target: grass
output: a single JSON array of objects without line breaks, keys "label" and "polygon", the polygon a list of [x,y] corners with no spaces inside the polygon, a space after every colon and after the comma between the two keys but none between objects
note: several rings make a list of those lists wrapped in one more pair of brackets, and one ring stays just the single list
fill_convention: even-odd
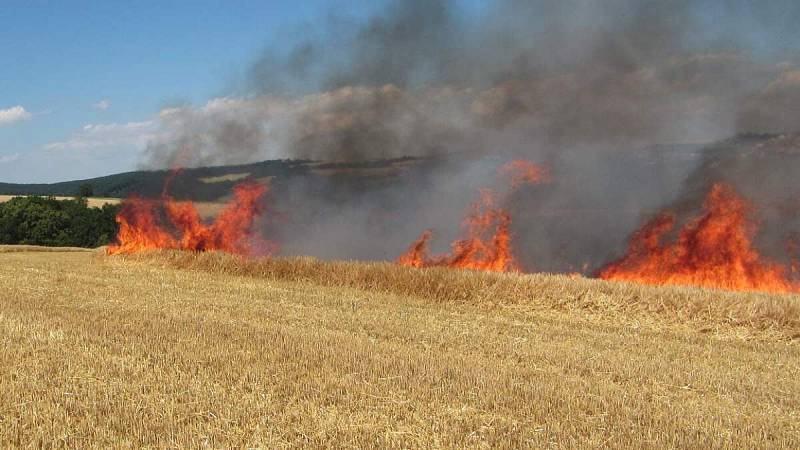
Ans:
[{"label": "grass", "polygon": [[728,294],[684,288],[660,289],[550,276],[499,275],[440,270],[415,270],[383,264],[333,263],[304,258],[249,262],[221,255],[164,252],[121,258],[89,253],[18,253],[0,253],[0,446],[121,448],[128,447],[353,447],[754,448],[797,448],[800,443],[800,358],[797,297]]},{"label": "grass", "polygon": [[689,287],[662,288],[637,284],[609,282],[575,276],[540,274],[505,274],[441,268],[420,269],[408,268],[386,263],[324,261],[309,257],[262,259],[249,261],[222,253],[196,253],[168,251],[130,255],[129,259],[167,267],[194,269],[215,273],[250,276],[338,288],[353,288],[369,292],[421,298],[431,301],[461,305],[467,304],[492,309],[498,307],[546,310],[580,310],[582,314],[598,314],[605,319],[634,315],[646,317],[658,316],[660,322],[695,326],[701,332],[724,327],[740,327],[752,332],[763,332],[791,339],[800,338],[800,296],[753,293],[742,294]]}]

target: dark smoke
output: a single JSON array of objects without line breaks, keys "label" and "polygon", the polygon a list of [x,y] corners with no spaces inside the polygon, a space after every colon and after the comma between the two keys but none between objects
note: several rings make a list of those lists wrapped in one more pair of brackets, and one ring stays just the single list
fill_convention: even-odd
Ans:
[{"label": "dark smoke", "polygon": [[759,249],[771,257],[788,263],[789,247],[798,241],[793,237],[800,229],[800,185],[797,181],[797,174],[800,170],[800,134],[744,134],[737,137],[721,141],[705,148],[698,165],[688,176],[670,209],[684,216],[696,214],[705,196],[714,182],[721,182],[735,187],[736,191],[750,202],[752,207],[751,216],[757,220]]},{"label": "dark smoke", "polygon": [[[252,67],[246,81],[247,93],[223,107],[177,109],[167,124],[168,136],[149,145],[150,164],[167,165],[177,148],[189,147],[198,155],[193,164],[227,164],[276,157],[346,160],[434,154],[457,151],[557,151],[566,146],[620,147],[628,149],[661,143],[708,141],[732,135],[738,128],[762,127],[757,111],[738,115],[738,107],[779,74],[780,68],[756,63],[747,55],[696,37],[703,34],[689,1],[612,0],[608,2],[500,0],[486,6],[479,16],[469,15],[457,2],[444,0],[409,0],[392,2],[383,13],[363,23],[334,15],[312,29],[311,37],[296,43],[288,52],[269,48]],[[752,99],[748,111],[760,106]]]},{"label": "dark smoke", "polygon": [[[745,1],[568,0],[564,1],[500,0],[484,5],[478,13],[448,0],[396,0],[377,16],[361,21],[332,13],[302,33],[305,37],[288,47],[265,49],[234,94],[199,107],[185,107],[162,111],[162,130],[148,147],[148,166],[233,164],[276,158],[294,158],[327,161],[363,161],[411,156],[448,160],[421,170],[410,170],[377,187],[342,182],[333,176],[289,180],[282,206],[294,214],[291,225],[279,230],[287,251],[333,257],[392,259],[424,228],[442,230],[441,242],[456,234],[459,217],[479,187],[494,183],[494,168],[513,157],[551,165],[555,181],[547,186],[524,189],[510,198],[520,258],[525,266],[545,270],[594,270],[620,250],[629,232],[650,213],[685,196],[696,180],[723,176],[709,169],[700,145],[744,132],[799,132],[800,77],[788,45],[771,43],[772,53],[759,52],[771,23],[793,37],[788,17],[800,18],[798,7],[764,7]],[[717,17],[728,7],[736,12],[737,22]],[[782,178],[771,188],[778,189],[789,180]],[[745,177],[746,171],[725,172]]]}]

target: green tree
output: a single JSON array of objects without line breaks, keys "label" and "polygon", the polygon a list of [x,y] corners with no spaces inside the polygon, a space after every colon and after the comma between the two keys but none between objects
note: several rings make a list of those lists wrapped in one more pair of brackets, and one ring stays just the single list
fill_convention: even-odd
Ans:
[{"label": "green tree", "polygon": [[93,196],[94,192],[93,187],[91,183],[83,183],[85,184],[81,184],[78,188],[78,198],[89,198]]},{"label": "green tree", "polygon": [[119,205],[105,205],[101,208],[88,206],[85,198],[70,200],[57,200],[51,197],[18,197],[0,205],[0,244],[25,244],[34,245],[92,247],[108,244],[117,233],[116,215],[119,209]]}]

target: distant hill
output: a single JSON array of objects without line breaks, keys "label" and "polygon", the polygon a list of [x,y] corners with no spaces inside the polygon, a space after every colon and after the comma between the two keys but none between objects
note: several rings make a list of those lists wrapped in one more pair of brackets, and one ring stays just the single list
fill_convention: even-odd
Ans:
[{"label": "distant hill", "polygon": [[[177,198],[189,198],[199,201],[214,201],[230,195],[232,186],[244,180],[264,181],[268,179],[277,179],[278,183],[295,177],[352,179],[350,181],[375,179],[377,174],[381,178],[396,172],[402,167],[422,160],[414,158],[395,159],[350,163],[325,163],[303,160],[273,160],[241,165],[182,169],[169,185],[169,193]],[[135,194],[145,197],[160,196],[168,179],[173,176],[173,171],[166,170],[127,172],[95,178],[46,184],[24,184],[0,183],[0,195],[76,196],[83,185],[91,186],[93,197],[122,198]]]},{"label": "distant hill", "polygon": [[[24,184],[0,183],[0,195],[76,196],[82,187],[90,186],[94,197],[124,198],[134,194],[145,197],[159,197],[170,177],[169,194],[179,199],[212,202],[228,198],[234,185],[244,180],[269,181],[274,191],[281,193],[290,187],[300,185],[318,195],[344,201],[350,194],[388,187],[394,183],[421,179],[428,175],[436,175],[435,169],[458,167],[462,162],[484,158],[503,159],[500,155],[449,154],[444,156],[333,163],[305,160],[272,160],[240,165],[181,169],[176,177],[171,170],[146,170],[121,173],[95,178],[47,184]],[[675,196],[676,206],[696,205],[709,189],[710,182],[725,181],[737,186],[746,195],[772,203],[779,202],[796,209],[800,201],[800,183],[788,183],[800,169],[800,134],[743,134],[728,139],[706,144],[657,145],[644,149],[603,153],[600,159],[593,160],[592,173],[624,185],[624,191],[660,191]],[[562,181],[570,182],[576,176],[586,182],[586,174],[574,174],[574,161],[584,156],[564,152],[566,163],[556,169],[561,170]]]}]

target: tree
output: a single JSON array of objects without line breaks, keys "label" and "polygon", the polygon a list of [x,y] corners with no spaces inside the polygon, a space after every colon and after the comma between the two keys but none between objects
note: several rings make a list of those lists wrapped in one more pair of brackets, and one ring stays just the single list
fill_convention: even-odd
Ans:
[{"label": "tree", "polygon": [[17,197],[5,203],[0,204],[0,244],[19,244],[59,246],[94,247],[107,244],[113,239],[117,232],[116,215],[119,210],[119,205],[105,205],[101,208],[88,206],[85,198],[70,200],[57,200],[51,197]]},{"label": "tree", "polygon": [[78,188],[78,193],[77,197],[80,198],[88,198],[93,196],[94,194],[93,187],[91,183],[83,183],[85,184],[81,184]]}]

